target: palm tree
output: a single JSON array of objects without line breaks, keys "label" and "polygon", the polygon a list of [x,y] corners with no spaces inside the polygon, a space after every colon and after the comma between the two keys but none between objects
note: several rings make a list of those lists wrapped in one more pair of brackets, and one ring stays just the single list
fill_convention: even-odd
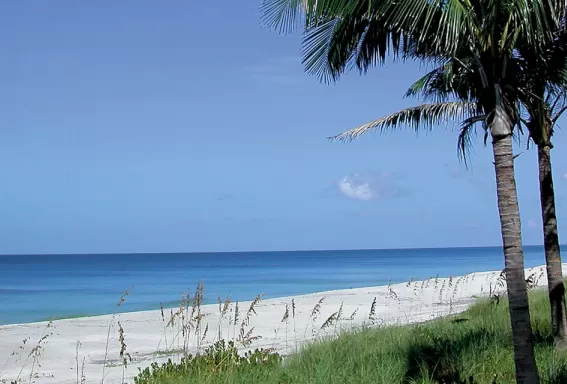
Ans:
[{"label": "palm tree", "polygon": [[[555,207],[555,201],[550,159],[551,139],[556,121],[567,108],[566,96],[567,80],[567,54],[566,43],[567,35],[560,29],[555,39],[541,52],[533,52],[520,46],[519,53],[514,59],[522,69],[520,73],[521,87],[517,90],[523,107],[529,116],[529,120],[521,119],[528,130],[531,139],[537,146],[541,204],[545,250],[553,335],[556,346],[564,349],[567,345],[567,321],[564,288]],[[459,139],[459,152],[466,159],[466,152],[469,142],[471,123],[475,123],[473,104],[466,100],[467,93],[462,91],[463,85],[466,92],[467,82],[472,82],[470,71],[449,71],[447,66],[441,66],[414,83],[405,96],[414,96],[419,95],[442,102],[422,105],[400,111],[337,135],[333,139],[350,140],[376,129],[382,130],[403,125],[416,129],[437,125],[448,121],[465,120]],[[447,100],[450,94],[466,98],[461,102]],[[456,78],[457,73],[466,78]],[[462,58],[461,63],[468,60]]]},{"label": "palm tree", "polygon": [[[531,139],[537,145],[538,153],[539,180],[546,262],[553,335],[556,346],[562,349],[566,347],[567,327],[564,286],[562,275],[562,268],[555,210],[555,201],[551,168],[550,151],[552,147],[551,138],[556,121],[567,108],[565,100],[565,91],[558,94],[551,92],[547,93],[544,98],[538,98],[532,101],[538,105],[527,104],[524,100],[524,107],[530,116],[528,120],[521,119],[528,131]],[[330,140],[350,141],[373,131],[381,131],[394,130],[400,127],[408,127],[414,130],[431,129],[436,126],[453,122],[462,124],[458,142],[458,155],[466,161],[473,127],[470,123],[476,122],[476,106],[473,102],[444,100],[428,104],[424,104],[404,109],[372,121],[329,138]]]},{"label": "palm tree", "polygon": [[[551,153],[552,146],[551,139],[555,123],[564,110],[564,105],[560,111],[554,111],[553,104],[545,104],[543,111],[545,118],[541,126],[540,114],[530,114],[531,118],[528,123],[529,131],[533,140],[537,146],[540,192],[544,241],[549,296],[551,309],[552,331],[556,346],[564,350],[567,346],[567,315],[560,249],[557,225],[556,211],[551,162]],[[541,133],[536,137],[532,132]]]},{"label": "palm tree", "polygon": [[562,349],[567,348],[567,315],[557,223],[550,152],[552,148],[551,140],[556,121],[567,108],[566,95],[567,34],[561,29],[554,40],[541,52],[534,52],[528,47],[521,46],[519,50],[520,58],[523,67],[522,76],[526,90],[520,97],[529,116],[529,121],[523,121],[528,128],[531,138],[537,147],[539,176],[540,196],[549,295],[551,310],[552,330],[556,346]]},{"label": "palm tree", "polygon": [[372,66],[383,63],[388,55],[417,58],[423,61],[433,60],[454,65],[457,57],[469,57],[473,62],[461,68],[473,70],[475,81],[468,84],[467,95],[481,115],[475,119],[484,120],[492,140],[498,200],[512,328],[517,383],[539,383],[534,353],[524,269],[520,219],[514,172],[514,158],[512,150],[512,136],[515,125],[519,123],[517,75],[520,69],[511,59],[518,41],[522,41],[535,50],[552,37],[548,30],[554,27],[559,17],[550,17],[563,13],[563,5],[551,1],[531,0],[474,0],[470,1],[450,0],[433,2],[426,0],[401,0],[394,2],[383,0],[366,1],[344,0],[265,0],[262,8],[265,23],[287,32],[299,18],[304,21],[304,62],[307,71],[316,74],[324,81],[335,80],[352,65],[364,73]]}]

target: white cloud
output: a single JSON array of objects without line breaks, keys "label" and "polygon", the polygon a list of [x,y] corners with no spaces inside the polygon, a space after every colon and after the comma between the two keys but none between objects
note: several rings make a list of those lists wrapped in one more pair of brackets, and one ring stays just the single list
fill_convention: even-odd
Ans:
[{"label": "white cloud", "polygon": [[565,172],[562,176],[563,179],[566,180],[567,180],[567,172]]},{"label": "white cloud", "polygon": [[357,174],[343,177],[337,184],[340,193],[349,198],[359,200],[365,201],[396,197],[409,194],[409,191],[398,186],[395,182],[394,177],[387,173],[371,173],[363,175]]},{"label": "white cloud", "polygon": [[357,184],[348,177],[344,177],[338,184],[340,192],[346,196],[354,199],[365,200],[370,200],[374,198],[375,194],[368,183]]}]

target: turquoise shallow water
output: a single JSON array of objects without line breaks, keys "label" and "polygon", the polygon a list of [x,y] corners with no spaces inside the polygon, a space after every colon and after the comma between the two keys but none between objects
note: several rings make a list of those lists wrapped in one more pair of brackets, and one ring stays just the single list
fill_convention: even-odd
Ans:
[{"label": "turquoise shallow water", "polygon": [[[477,271],[499,270],[504,267],[501,247],[463,248],[384,250],[319,251],[224,253],[64,255],[0,255],[0,324],[32,322],[58,317],[69,317],[112,313],[122,293],[130,287],[135,286],[121,307],[122,311],[158,309],[161,303],[172,305],[178,300],[183,292],[192,291],[200,280],[205,283],[205,302],[216,302],[218,295],[236,300],[250,300],[260,293],[269,298],[339,289],[381,285],[406,281],[412,278],[424,279],[438,275],[444,277],[461,275]],[[543,247],[529,246],[524,248],[526,268],[544,264]]]}]

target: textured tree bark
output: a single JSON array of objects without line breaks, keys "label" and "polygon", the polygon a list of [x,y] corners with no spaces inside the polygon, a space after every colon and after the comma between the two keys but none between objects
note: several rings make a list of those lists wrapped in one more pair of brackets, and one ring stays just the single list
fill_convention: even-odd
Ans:
[{"label": "textured tree bark", "polygon": [[551,308],[552,329],[555,343],[556,346],[561,349],[567,348],[567,313],[565,301],[565,291],[562,272],[562,268],[555,205],[555,198],[552,175],[550,154],[551,146],[546,140],[538,146],[538,156],[540,191],[540,196],[543,224],[544,243],[546,262],[549,296]]},{"label": "textured tree bark", "polygon": [[527,289],[525,278],[519,207],[515,179],[512,140],[511,136],[513,124],[501,107],[497,106],[495,112],[495,117],[491,125],[491,132],[493,136],[493,146],[495,170],[497,186],[497,196],[505,261],[506,280],[513,339],[516,379],[518,384],[538,384],[539,380],[534,351],[529,309]]}]

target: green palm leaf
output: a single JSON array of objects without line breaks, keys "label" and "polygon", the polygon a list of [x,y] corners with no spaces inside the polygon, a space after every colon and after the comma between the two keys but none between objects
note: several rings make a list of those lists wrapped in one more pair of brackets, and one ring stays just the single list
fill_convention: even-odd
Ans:
[{"label": "green palm leaf", "polygon": [[430,104],[425,104],[405,109],[362,125],[329,138],[331,140],[347,142],[351,141],[370,132],[376,131],[383,132],[390,129],[395,129],[402,126],[418,131],[422,129],[430,130],[432,127],[447,123],[451,121],[461,121],[477,115],[477,103],[456,101]]},{"label": "green palm leaf", "polygon": [[[518,39],[522,38],[534,46],[551,36],[552,27],[564,16],[565,3],[555,0],[399,0],[394,2],[387,0],[263,0],[261,11],[264,24],[283,33],[291,32],[302,19],[304,23],[303,60],[307,71],[318,76],[324,82],[335,81],[345,71],[355,67],[364,72],[377,64],[384,64],[387,55],[425,59],[446,58],[462,55],[464,50],[470,55],[477,55],[478,62],[483,51],[492,51],[492,55],[507,55],[513,48]],[[480,73],[485,69],[478,67]]]},{"label": "green palm leaf", "polygon": [[260,6],[261,20],[264,25],[279,32],[279,33],[286,34],[292,32],[298,25],[305,16],[305,12],[307,7],[306,1],[302,0],[264,0]]}]

